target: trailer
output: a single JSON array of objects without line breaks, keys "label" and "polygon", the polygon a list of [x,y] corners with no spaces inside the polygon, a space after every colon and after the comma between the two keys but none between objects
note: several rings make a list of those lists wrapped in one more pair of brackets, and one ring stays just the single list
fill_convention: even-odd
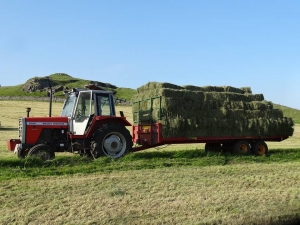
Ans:
[{"label": "trailer", "polygon": [[[261,156],[268,153],[268,147],[266,142],[280,142],[290,137],[286,135],[276,136],[261,136],[257,135],[251,136],[206,136],[184,137],[170,137],[164,138],[162,134],[163,126],[165,126],[161,123],[154,123],[152,114],[155,110],[158,114],[160,119],[162,119],[162,114],[161,103],[156,110],[153,106],[153,100],[158,98],[160,102],[162,97],[163,96],[155,96],[153,97],[134,102],[132,103],[138,105],[137,110],[133,112],[137,119],[133,121],[135,123],[132,127],[132,141],[139,146],[133,149],[133,151],[139,151],[147,149],[164,145],[179,144],[186,144],[205,143],[205,151],[222,152],[232,152],[244,154],[254,154],[258,156]],[[148,119],[148,123],[140,119],[145,112],[145,110],[140,110],[140,106],[144,101],[149,101],[149,108],[150,109],[146,110]]]},{"label": "trailer", "polygon": [[268,136],[264,137],[256,136],[218,137],[193,137],[189,138],[183,137],[163,138],[161,133],[163,124],[159,123],[151,124],[133,125],[132,130],[132,142],[140,146],[133,148],[133,151],[139,151],[164,145],[179,144],[186,144],[205,143],[205,151],[212,151],[217,152],[226,151],[247,154],[253,153],[254,154],[260,156],[268,153],[268,147],[265,141],[272,142],[279,142],[284,140],[288,138],[288,136]]}]

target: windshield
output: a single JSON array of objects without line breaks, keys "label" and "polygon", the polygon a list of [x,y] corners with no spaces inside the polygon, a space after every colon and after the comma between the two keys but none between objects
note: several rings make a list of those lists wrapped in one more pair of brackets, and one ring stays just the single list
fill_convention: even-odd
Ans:
[{"label": "windshield", "polygon": [[64,116],[71,117],[73,109],[75,102],[76,97],[74,93],[72,94],[70,94],[68,98],[65,101],[64,106],[62,111],[61,116]]}]

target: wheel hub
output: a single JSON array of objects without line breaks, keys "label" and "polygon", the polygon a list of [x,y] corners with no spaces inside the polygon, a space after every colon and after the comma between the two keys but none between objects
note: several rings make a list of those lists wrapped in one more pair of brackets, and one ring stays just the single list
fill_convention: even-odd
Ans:
[{"label": "wheel hub", "polygon": [[50,158],[49,153],[48,155],[47,151],[40,150],[42,151],[40,151],[35,155],[40,158],[44,161],[51,159]]},{"label": "wheel hub", "polygon": [[104,143],[104,147],[109,154],[115,154],[119,152],[122,148],[122,143],[118,137],[119,136],[113,135],[111,135],[111,136],[105,139]]},{"label": "wheel hub", "polygon": [[265,150],[264,146],[260,145],[258,148],[258,153],[261,155],[265,154]]},{"label": "wheel hub", "polygon": [[240,145],[240,148],[241,152],[246,153],[247,151],[247,146],[245,144],[241,144],[243,145]]}]

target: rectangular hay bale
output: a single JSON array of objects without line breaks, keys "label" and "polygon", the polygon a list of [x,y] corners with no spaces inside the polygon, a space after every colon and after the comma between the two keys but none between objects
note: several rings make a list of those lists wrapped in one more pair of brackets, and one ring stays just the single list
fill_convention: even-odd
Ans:
[{"label": "rectangular hay bale", "polygon": [[[200,87],[188,85],[182,87],[168,83],[149,82],[138,89],[138,93],[132,98],[133,102],[139,101],[143,99],[149,99],[139,103],[140,110],[139,114],[134,115],[134,119],[139,118],[142,123],[157,122],[161,122],[163,126],[162,134],[164,138],[177,137],[218,136],[255,136],[259,135],[264,136],[271,135],[291,135],[293,132],[293,121],[289,118],[284,118],[281,110],[273,109],[273,102],[264,101],[264,96],[261,94],[252,94],[251,88],[247,87],[243,88],[236,88],[228,86],[219,87],[213,86]],[[154,99],[152,103],[152,110],[150,110],[151,106],[150,97],[162,96],[160,98]],[[133,104],[133,111],[138,111],[138,104]],[[159,109],[161,105],[161,113]]]}]

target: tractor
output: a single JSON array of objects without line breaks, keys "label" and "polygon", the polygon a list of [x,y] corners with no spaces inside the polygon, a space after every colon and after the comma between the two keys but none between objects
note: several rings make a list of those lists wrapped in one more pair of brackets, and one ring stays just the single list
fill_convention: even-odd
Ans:
[{"label": "tractor", "polygon": [[126,127],[132,125],[125,119],[123,111],[120,112],[120,116],[116,116],[113,92],[104,90],[94,85],[87,85],[85,89],[81,89],[75,88],[65,92],[66,97],[60,117],[51,117],[51,104],[52,100],[50,97],[50,104],[49,117],[29,117],[29,110],[27,110],[27,117],[19,119],[19,139],[12,139],[8,140],[8,146],[9,150],[14,151],[20,159],[29,156],[35,156],[45,160],[52,160],[55,156],[55,152],[63,152],[65,151],[93,157],[107,156],[116,159],[121,157],[132,150],[133,141],[129,131]]}]

